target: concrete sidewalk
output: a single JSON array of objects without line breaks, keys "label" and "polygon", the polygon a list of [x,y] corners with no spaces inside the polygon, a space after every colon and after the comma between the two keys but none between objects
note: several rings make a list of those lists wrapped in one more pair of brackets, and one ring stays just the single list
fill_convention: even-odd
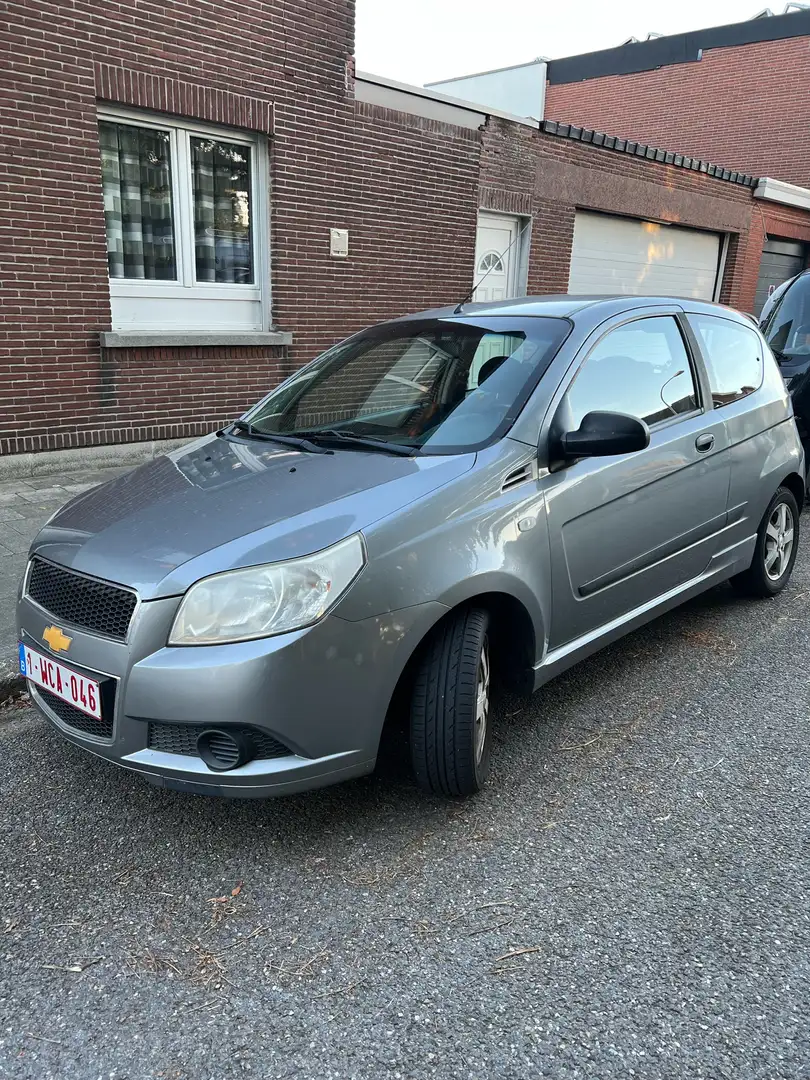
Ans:
[{"label": "concrete sidewalk", "polygon": [[38,530],[56,509],[76,495],[124,472],[126,468],[108,468],[96,470],[0,481],[0,702],[22,684],[18,672],[15,619],[15,601],[25,565],[28,548]]}]

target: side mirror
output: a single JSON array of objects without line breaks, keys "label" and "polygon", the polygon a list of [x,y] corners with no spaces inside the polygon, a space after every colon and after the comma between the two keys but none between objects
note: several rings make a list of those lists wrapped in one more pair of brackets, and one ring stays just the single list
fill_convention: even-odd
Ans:
[{"label": "side mirror", "polygon": [[561,438],[561,449],[566,458],[576,458],[606,456],[634,453],[648,447],[650,439],[649,427],[642,420],[628,415],[612,412],[593,411],[587,414],[583,419],[578,430],[563,434]]}]

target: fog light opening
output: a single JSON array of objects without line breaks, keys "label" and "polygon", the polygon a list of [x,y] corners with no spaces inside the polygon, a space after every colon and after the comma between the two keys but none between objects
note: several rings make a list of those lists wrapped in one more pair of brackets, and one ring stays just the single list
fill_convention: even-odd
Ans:
[{"label": "fog light opening", "polygon": [[238,730],[231,731],[223,729],[204,729],[197,738],[197,750],[200,757],[210,770],[218,772],[230,771],[244,765],[255,757],[255,749],[249,734]]}]

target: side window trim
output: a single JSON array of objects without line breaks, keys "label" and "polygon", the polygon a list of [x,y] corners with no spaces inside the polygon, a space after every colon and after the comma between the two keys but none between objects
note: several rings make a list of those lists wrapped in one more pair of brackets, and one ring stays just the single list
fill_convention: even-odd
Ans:
[{"label": "side window trim", "polygon": [[706,393],[706,388],[703,379],[705,373],[701,355],[694,350],[693,343],[687,330],[686,321],[683,311],[672,314],[683,343],[690,369],[697,400],[696,408],[686,413],[678,414],[650,426],[651,432],[659,430],[663,427],[705,413],[707,409],[707,404],[711,399]]},{"label": "side window trim", "polygon": [[692,365],[693,377],[699,396],[699,409],[694,413],[689,415],[704,414],[711,415],[714,408],[707,361],[703,351],[700,339],[689,321],[688,313],[681,311],[676,318]]}]

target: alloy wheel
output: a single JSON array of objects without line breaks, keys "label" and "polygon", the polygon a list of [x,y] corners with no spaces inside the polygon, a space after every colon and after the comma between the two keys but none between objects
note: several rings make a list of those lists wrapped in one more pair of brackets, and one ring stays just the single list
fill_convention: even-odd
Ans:
[{"label": "alloy wheel", "polygon": [[490,690],[490,665],[488,640],[485,636],[482,646],[479,662],[476,692],[475,739],[475,760],[477,766],[482,759],[486,742],[488,722]]},{"label": "alloy wheel", "polygon": [[766,529],[764,559],[766,575],[773,581],[779,580],[789,566],[794,539],[794,522],[792,510],[786,503],[782,502],[775,507],[771,515]]}]

